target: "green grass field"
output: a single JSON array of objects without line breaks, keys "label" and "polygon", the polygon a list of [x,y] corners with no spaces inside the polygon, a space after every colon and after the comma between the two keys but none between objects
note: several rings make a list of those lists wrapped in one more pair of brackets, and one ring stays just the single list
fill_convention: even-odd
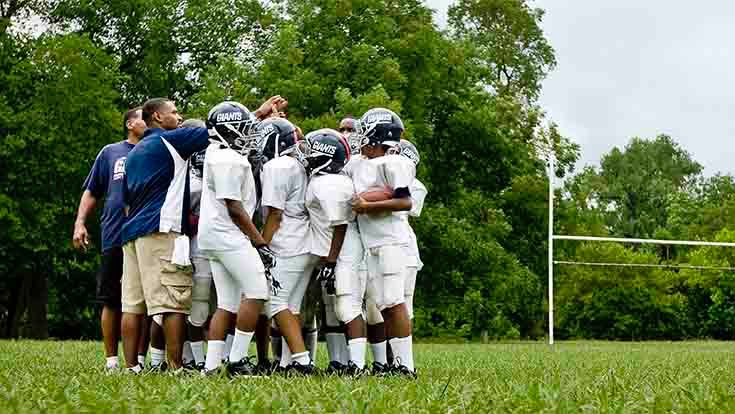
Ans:
[{"label": "green grass field", "polygon": [[[294,411],[319,412],[627,412],[735,412],[735,343],[714,342],[636,343],[580,342],[558,344],[553,348],[541,343],[448,345],[416,345],[419,380],[364,378],[356,380],[324,377],[292,379],[278,377],[229,380],[165,375],[105,375],[100,368],[103,361],[100,344],[92,342],[56,342],[0,341],[0,412],[178,412],[279,412]],[[326,351],[320,348],[319,365],[326,365]]]}]

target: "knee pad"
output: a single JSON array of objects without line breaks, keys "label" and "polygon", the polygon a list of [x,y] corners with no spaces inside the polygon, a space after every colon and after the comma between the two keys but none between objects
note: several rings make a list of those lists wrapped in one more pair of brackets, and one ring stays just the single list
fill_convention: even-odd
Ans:
[{"label": "knee pad", "polygon": [[155,314],[152,318],[155,323],[160,326],[163,327],[163,314]]},{"label": "knee pad", "polygon": [[382,303],[377,303],[378,309],[382,311],[382,310],[402,304],[405,300],[405,275],[401,273],[394,273],[392,274],[385,274],[383,277],[383,282]]},{"label": "knee pad", "polygon": [[335,312],[336,316],[338,320],[345,324],[350,322],[356,318],[361,315],[361,311],[360,307],[355,305],[353,295],[340,295],[336,297]]},{"label": "knee pad", "polygon": [[192,301],[196,302],[197,301],[208,303],[211,297],[210,293],[212,284],[212,280],[211,277],[207,277],[203,278],[194,276],[192,280],[193,281],[192,290]]},{"label": "knee pad", "polygon": [[377,306],[373,300],[367,300],[366,303],[366,316],[367,324],[372,325],[376,325],[384,322],[381,312],[378,310]]},{"label": "knee pad", "polygon": [[190,324],[196,327],[201,327],[205,324],[207,319],[209,315],[209,303],[200,301],[193,301],[190,316],[189,314],[188,320]]},{"label": "knee pad", "polygon": [[414,315],[413,310],[413,295],[405,295],[404,300],[407,310],[409,318],[409,319],[413,319]]}]

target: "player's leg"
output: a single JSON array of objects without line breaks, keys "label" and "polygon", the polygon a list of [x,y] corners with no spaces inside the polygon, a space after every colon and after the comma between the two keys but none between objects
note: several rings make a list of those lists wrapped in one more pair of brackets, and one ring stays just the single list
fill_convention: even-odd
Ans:
[{"label": "player's leg", "polygon": [[234,339],[229,356],[228,372],[233,375],[255,375],[256,368],[248,356],[250,343],[255,334],[256,327],[264,304],[270,297],[269,291],[270,289],[260,257],[256,250],[250,246],[245,246],[241,250],[230,252],[222,252],[219,256],[220,261],[237,282],[242,294],[238,309]]},{"label": "player's leg", "polygon": [[324,305],[325,315],[324,331],[328,354],[330,361],[327,370],[327,374],[332,374],[341,375],[346,368],[349,360],[349,353],[344,333],[344,327],[340,322],[336,313],[336,296],[327,294],[326,290],[322,286],[322,301]]},{"label": "player's leg", "polygon": [[121,284],[121,296],[122,305],[121,332],[123,339],[123,349],[127,368],[132,372],[138,373],[142,371],[142,366],[139,364],[137,356],[139,338],[141,335],[141,330],[142,320],[145,316],[146,310],[145,301],[137,252],[135,242],[128,242],[123,248],[123,274]]},{"label": "player's leg", "polygon": [[199,255],[196,256],[192,255],[192,263],[194,272],[193,276],[192,297],[192,309],[188,319],[189,330],[188,335],[191,360],[189,366],[196,369],[202,369],[204,362],[204,332],[203,328],[209,316],[212,279],[211,269],[209,264],[209,260]]},{"label": "player's leg", "polygon": [[267,309],[268,305],[266,304],[258,319],[255,332],[256,346],[258,362],[258,372],[264,374],[269,374],[272,368],[272,366],[269,358],[270,336],[271,335],[270,328],[271,322],[267,315]]},{"label": "player's leg", "polygon": [[102,262],[97,275],[96,301],[102,305],[101,318],[101,325],[106,358],[106,369],[116,369],[118,366],[118,342],[120,337],[121,321],[121,282],[123,267],[123,253],[121,247],[116,247],[104,252],[102,256]]},{"label": "player's leg", "polygon": [[405,281],[407,268],[404,261],[404,249],[399,246],[383,246],[378,251],[378,267],[382,277],[382,294],[377,296],[381,300],[375,301],[385,321],[386,335],[395,358],[394,366],[399,373],[409,375],[415,375],[411,329],[411,324],[408,311],[405,305]]},{"label": "player's leg", "polygon": [[149,336],[150,338],[150,348],[151,364],[150,368],[153,370],[165,370],[167,366],[165,363],[166,359],[166,343],[165,341],[163,315],[161,313],[150,318]]},{"label": "player's leg", "polygon": [[295,362],[301,366],[311,366],[310,356],[306,350],[301,331],[301,323],[299,319],[293,312],[294,308],[292,304],[297,296],[301,295],[299,302],[299,307],[308,282],[305,275],[305,269],[311,258],[309,254],[286,258],[278,258],[275,266],[272,270],[274,279],[280,283],[281,287],[271,298],[270,302],[269,315],[275,320],[283,339],[282,341],[280,367],[284,368],[289,367]]},{"label": "player's leg", "polygon": [[404,294],[404,299],[408,314],[410,320],[413,320],[414,315],[413,306],[414,294],[418,270],[418,266],[408,266],[406,272]]},{"label": "player's leg", "polygon": [[339,258],[335,272],[336,280],[336,313],[338,318],[345,326],[345,334],[349,351],[349,360],[347,373],[351,375],[361,375],[365,369],[366,349],[367,343],[365,322],[362,315],[362,305],[366,287],[366,275],[359,271],[360,260],[349,258]]},{"label": "player's leg", "polygon": [[322,295],[320,284],[313,278],[309,274],[308,279],[308,286],[302,302],[300,318],[302,325],[302,337],[304,338],[305,346],[310,355],[311,361],[316,361],[318,346],[318,327],[317,318],[320,308],[320,302]]},{"label": "player's leg", "polygon": [[138,361],[141,366],[145,366],[145,361],[148,348],[150,340],[150,328],[152,321],[150,317],[145,317],[142,319],[141,334],[139,337],[138,346],[137,345],[138,353]]},{"label": "player's leg", "polygon": [[372,372],[373,375],[382,375],[386,374],[390,371],[390,367],[387,356],[388,342],[386,337],[384,320],[376,302],[381,294],[383,288],[382,284],[383,280],[378,271],[378,257],[375,253],[367,256],[366,268],[367,275],[367,288],[365,302],[365,312],[367,323],[367,335],[373,357]]},{"label": "player's leg", "polygon": [[210,322],[209,332],[205,362],[205,373],[209,373],[213,372],[222,365],[222,360],[226,357],[225,350],[226,344],[225,339],[230,328],[234,323],[239,306],[240,296],[241,292],[239,286],[226,269],[217,259],[212,259],[210,262],[217,298],[217,308]]}]

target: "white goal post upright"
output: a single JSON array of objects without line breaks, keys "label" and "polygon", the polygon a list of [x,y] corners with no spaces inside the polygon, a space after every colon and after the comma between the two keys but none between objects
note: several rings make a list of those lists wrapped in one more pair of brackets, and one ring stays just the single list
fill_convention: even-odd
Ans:
[{"label": "white goal post upright", "polygon": [[549,190],[548,199],[549,204],[548,213],[548,299],[548,313],[549,335],[549,344],[554,345],[554,317],[553,274],[554,268],[553,253],[554,229],[553,231],[554,221],[554,191],[553,187],[554,167],[554,161],[553,146],[551,146],[549,151],[548,164],[549,171],[548,176],[548,192]]}]

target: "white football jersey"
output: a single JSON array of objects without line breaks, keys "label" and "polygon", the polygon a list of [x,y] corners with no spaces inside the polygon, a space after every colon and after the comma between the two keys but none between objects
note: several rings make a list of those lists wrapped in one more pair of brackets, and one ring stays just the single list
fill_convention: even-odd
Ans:
[{"label": "white football jersey", "polygon": [[250,244],[249,239],[232,220],[228,212],[225,200],[241,201],[246,212],[252,217],[256,202],[255,184],[250,165],[247,158],[228,148],[220,148],[220,144],[212,144],[207,149],[204,164],[199,226],[199,249],[204,250],[222,251],[237,249]]},{"label": "white football jersey", "polygon": [[338,174],[324,174],[312,177],[309,183],[306,196],[306,207],[308,211],[310,220],[311,253],[317,256],[324,257],[328,255],[331,247],[334,227],[350,222],[354,222],[355,218],[351,205],[354,194],[354,188],[351,180],[346,175]]},{"label": "white football jersey", "polygon": [[414,179],[409,188],[411,194],[412,204],[411,210],[407,212],[401,212],[393,213],[399,215],[407,227],[407,231],[409,232],[409,243],[407,248],[409,259],[407,265],[413,267],[418,267],[420,269],[423,265],[420,259],[420,255],[415,234],[409,222],[409,216],[416,217],[420,216],[423,206],[425,198],[428,192],[426,188],[418,179]]},{"label": "white football jersey", "polygon": [[262,193],[261,205],[265,207],[272,207],[282,211],[282,220],[279,228],[274,235],[269,245],[276,255],[283,257],[290,257],[309,253],[309,219],[305,205],[305,201],[308,179],[305,169],[297,160],[290,156],[282,156],[266,162],[261,173]]},{"label": "white football jersey", "polygon": [[[394,190],[400,188],[409,188],[415,177],[415,165],[405,157],[397,155],[387,155],[371,159],[365,159],[356,163],[352,172],[352,176],[356,192],[358,194],[372,189],[389,187]],[[361,214],[358,217],[359,230],[365,247],[369,249],[387,245],[405,245],[409,243],[409,232],[404,222],[399,215],[391,213],[373,215]]]}]

